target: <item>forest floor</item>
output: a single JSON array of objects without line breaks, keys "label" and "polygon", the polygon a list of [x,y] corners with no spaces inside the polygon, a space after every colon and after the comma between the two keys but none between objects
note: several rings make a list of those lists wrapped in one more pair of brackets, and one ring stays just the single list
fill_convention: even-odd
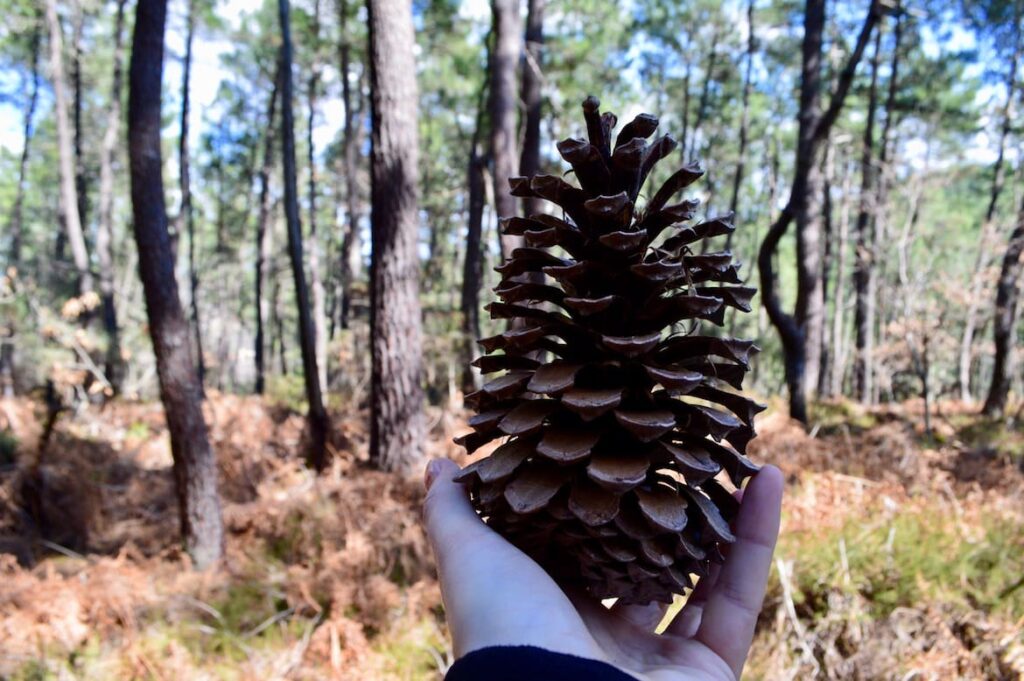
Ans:
[{"label": "forest floor", "polygon": [[[421,481],[386,475],[366,468],[366,433],[358,414],[335,414],[336,457],[327,473],[315,479],[300,461],[303,418],[289,408],[256,398],[212,393],[205,405],[221,475],[228,553],[222,570],[194,573],[178,547],[169,444],[159,404],[114,403],[61,416],[40,460],[39,444],[46,412],[41,402],[0,400],[0,679],[438,679],[452,660],[432,561],[419,520]],[[775,408],[761,418],[751,457],[781,466],[788,479],[782,539],[747,675],[754,679],[1014,679],[1024,677],[1024,434],[1006,424],[982,419],[962,404],[939,403],[932,434],[924,434],[917,402],[870,410],[843,403],[818,405],[810,435]],[[462,415],[433,411],[428,454],[461,457],[451,438],[465,427]]]}]

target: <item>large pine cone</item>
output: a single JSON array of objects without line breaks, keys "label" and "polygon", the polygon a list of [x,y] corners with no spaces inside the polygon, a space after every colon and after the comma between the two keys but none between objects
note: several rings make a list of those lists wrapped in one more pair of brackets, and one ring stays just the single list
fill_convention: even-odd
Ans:
[{"label": "large pine cone", "polygon": [[590,142],[571,138],[557,145],[561,156],[572,166],[579,188],[554,175],[510,178],[513,196],[542,198],[560,206],[563,217],[543,214],[502,220],[504,234],[524,236],[526,242],[499,268],[498,301],[488,306],[492,318],[514,320],[506,332],[480,341],[487,354],[473,362],[484,374],[501,374],[465,399],[478,413],[469,420],[474,432],[456,440],[471,452],[492,440],[508,437],[491,455],[466,467],[458,479],[469,486],[473,503],[488,524],[530,555],[562,582],[584,585],[596,598],[617,597],[628,603],[667,602],[693,585],[692,575],[706,575],[711,561],[722,561],[721,545],[734,541],[729,524],[739,507],[729,490],[714,477],[723,469],[735,487],[758,470],[743,454],[754,433],[753,418],[764,408],[738,393],[751,355],[759,350],[750,341],[696,334],[701,319],[722,326],[727,306],[748,312],[755,289],[742,286],[730,252],[694,252],[693,246],[734,231],[730,215],[691,225],[699,201],[667,202],[704,173],[696,163],[682,167],[640,208],[635,203],[653,166],[678,146],[669,135],[646,141],[657,129],[658,118],[644,113],[623,127],[611,147],[616,115],[599,111],[596,97],[582,103]]}]

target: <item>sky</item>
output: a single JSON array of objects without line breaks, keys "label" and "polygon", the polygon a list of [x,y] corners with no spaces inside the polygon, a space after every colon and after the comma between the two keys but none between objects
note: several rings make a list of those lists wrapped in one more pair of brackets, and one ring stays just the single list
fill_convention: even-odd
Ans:
[{"label": "sky", "polygon": [[[193,47],[193,72],[191,88],[192,106],[190,125],[191,145],[195,147],[204,128],[203,122],[204,112],[216,105],[218,87],[226,72],[221,66],[221,57],[231,51],[233,45],[226,40],[198,34]],[[184,46],[184,1],[171,0],[166,40],[167,54],[164,71],[165,93],[165,107],[177,107],[177,85],[181,79],[181,56]],[[340,97],[322,97],[318,118],[314,130],[314,145],[321,152],[335,137],[345,114]],[[17,102],[0,101],[0,146],[13,153],[19,153],[23,142],[23,114]],[[238,26],[243,15],[254,12],[262,0],[221,0],[217,13],[233,28]],[[979,132],[964,151],[966,159],[980,163],[992,163],[995,153],[985,132]],[[488,0],[465,0],[460,12],[466,17],[485,23],[490,13]],[[956,49],[973,46],[974,39],[970,33],[954,27],[949,47]],[[10,71],[0,71],[0,91],[13,93],[18,86],[18,76]],[[906,150],[909,157],[923,157],[925,145],[924,140],[911,140]],[[987,102],[999,94],[999,88],[990,84],[977,93],[978,102]],[[52,96],[45,86],[40,95],[39,112],[52,107]],[[326,70],[324,76],[328,93],[333,91],[330,80],[337,77],[333,70]],[[924,49],[937,52],[939,47],[934,38],[925,42]]]}]

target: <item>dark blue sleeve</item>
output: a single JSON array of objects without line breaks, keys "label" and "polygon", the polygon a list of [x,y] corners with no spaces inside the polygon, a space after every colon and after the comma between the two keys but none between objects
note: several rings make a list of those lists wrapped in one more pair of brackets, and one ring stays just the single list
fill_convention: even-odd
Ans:
[{"label": "dark blue sleeve", "polygon": [[471,652],[455,662],[445,677],[445,681],[637,681],[633,677],[604,662],[553,652],[530,646],[501,647],[484,648]]}]

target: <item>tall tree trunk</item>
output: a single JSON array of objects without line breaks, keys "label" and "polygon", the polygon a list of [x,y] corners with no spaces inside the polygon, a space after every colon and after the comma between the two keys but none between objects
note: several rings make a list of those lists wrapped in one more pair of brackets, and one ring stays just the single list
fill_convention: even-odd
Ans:
[{"label": "tall tree trunk", "polygon": [[979,248],[971,282],[963,334],[961,340],[958,367],[958,379],[961,400],[968,402],[972,400],[971,372],[973,361],[973,342],[978,322],[979,302],[981,298],[984,273],[988,264],[987,242],[994,223],[998,202],[1002,192],[1005,180],[1005,167],[1004,160],[1006,144],[1012,128],[1013,114],[1013,105],[1016,89],[1016,83],[1023,42],[1019,19],[1016,24],[1014,53],[1008,69],[1006,82],[1007,96],[1001,112],[1002,122],[988,203],[979,232]]},{"label": "tall tree trunk", "polygon": [[340,295],[339,324],[342,329],[348,329],[351,309],[352,285],[356,272],[352,262],[360,257],[358,224],[360,215],[360,205],[358,191],[359,123],[362,111],[353,100],[362,101],[361,89],[357,88],[354,98],[350,82],[351,60],[351,35],[348,27],[349,13],[347,0],[338,0],[339,25],[341,34],[339,44],[340,77],[342,84],[342,99],[345,112],[343,126],[343,171],[345,190],[345,213],[346,223],[343,228],[340,255],[340,274],[339,281]]},{"label": "tall tree trunk", "polygon": [[308,404],[307,418],[309,438],[308,462],[318,473],[326,465],[326,442],[328,421],[322,398],[315,344],[316,335],[311,309],[309,292],[305,280],[302,234],[298,200],[294,130],[292,70],[292,50],[289,0],[278,0],[279,16],[282,39],[281,49],[282,147],[284,176],[285,202],[289,250],[299,317],[299,331],[306,397]]},{"label": "tall tree trunk", "polygon": [[100,162],[99,210],[96,240],[96,251],[99,268],[99,285],[102,304],[103,326],[108,339],[105,361],[105,374],[115,393],[120,393],[123,371],[115,297],[115,278],[113,248],[113,209],[114,179],[113,164],[120,137],[122,109],[121,105],[124,9],[126,0],[118,0],[114,32],[113,72],[110,103],[106,131],[103,139]]},{"label": "tall tree trunk", "polygon": [[30,80],[27,88],[28,100],[24,110],[23,129],[23,146],[19,161],[19,167],[15,198],[8,225],[10,238],[8,256],[8,265],[17,267],[20,263],[23,234],[23,207],[31,145],[34,135],[34,121],[38,100],[40,76],[38,67],[42,26],[42,18],[40,9],[36,7],[30,46]]},{"label": "tall tree trunk", "polygon": [[258,175],[259,187],[259,211],[257,221],[256,243],[255,300],[256,323],[255,346],[255,394],[263,394],[265,387],[266,362],[265,357],[265,321],[267,317],[267,308],[263,292],[264,279],[268,262],[272,256],[272,227],[270,223],[272,206],[270,194],[270,177],[273,170],[273,163],[276,112],[281,76],[281,68],[279,60],[275,68],[274,84],[268,102],[267,107],[262,165]]},{"label": "tall tree trunk", "polygon": [[309,239],[308,240],[310,285],[312,296],[315,345],[319,384],[326,389],[327,383],[327,332],[325,290],[320,264],[321,256],[321,248],[318,230],[317,201],[317,178],[314,140],[313,135],[315,123],[317,92],[319,85],[319,69],[318,58],[319,44],[320,4],[319,0],[314,0],[314,11],[312,27],[312,44],[314,53],[307,85],[308,107],[307,135],[308,191]]},{"label": "tall tree trunk", "polygon": [[385,470],[405,469],[420,458],[425,430],[423,410],[421,314],[418,295],[417,229],[418,179],[417,83],[413,52],[415,41],[410,0],[368,0],[372,119],[371,172],[371,360],[371,462]]},{"label": "tall tree trunk", "polygon": [[49,51],[51,75],[54,99],[54,117],[56,121],[61,192],[61,207],[67,241],[71,248],[74,265],[77,271],[79,292],[84,294],[93,290],[93,281],[79,208],[76,180],[73,131],[68,116],[67,88],[64,71],[62,30],[55,0],[46,0],[46,14],[50,40]]},{"label": "tall tree trunk", "polygon": [[989,416],[1001,416],[1005,409],[1011,382],[1011,371],[1016,335],[1021,273],[1024,263],[1024,198],[1022,198],[1016,225],[1010,236],[1002,262],[997,288],[993,319],[995,350],[992,379],[982,412]]},{"label": "tall tree trunk", "polygon": [[719,56],[719,44],[721,32],[721,25],[716,22],[712,34],[711,47],[708,53],[704,69],[704,76],[697,108],[696,117],[692,129],[690,142],[688,146],[692,154],[697,152],[699,140],[698,136],[702,131],[702,127],[706,118],[710,101],[711,85],[714,80],[714,74]]},{"label": "tall tree trunk", "polygon": [[873,245],[872,218],[877,209],[876,170],[874,159],[875,125],[877,106],[878,74],[881,61],[881,29],[876,34],[871,62],[871,70],[866,119],[861,150],[861,181],[859,207],[855,228],[856,245],[853,276],[855,296],[854,326],[856,335],[853,380],[854,396],[863,404],[869,404],[872,398],[874,372],[873,368],[875,311],[873,289],[874,249]]},{"label": "tall tree trunk", "polygon": [[197,567],[204,568],[215,563],[223,553],[223,529],[217,487],[217,468],[200,405],[200,392],[188,341],[188,327],[180,305],[171,252],[163,190],[160,140],[161,122],[161,87],[166,11],[166,0],[139,0],[136,14],[129,77],[128,130],[134,232],[138,251],[140,276],[142,280],[160,387],[171,443],[182,536],[186,549]]},{"label": "tall tree trunk", "polygon": [[463,372],[461,382],[464,395],[479,388],[480,376],[470,365],[476,353],[476,340],[481,337],[479,296],[483,278],[483,257],[482,248],[483,214],[486,201],[486,182],[485,175],[487,158],[479,151],[485,118],[485,99],[488,87],[486,77],[478,95],[476,120],[472,138],[467,169],[468,199],[466,244],[463,268],[461,299],[463,350],[462,364]]},{"label": "tall tree trunk", "polygon": [[[762,300],[769,318],[781,336],[791,417],[807,423],[806,399],[809,388],[817,385],[824,302],[820,268],[820,199],[817,154],[839,114],[872,31],[879,18],[880,8],[877,0],[873,0],[859,34],[855,47],[839,77],[828,108],[823,114],[820,109],[822,45],[825,22],[825,0],[807,0],[803,44],[798,139],[793,183],[788,203],[766,234],[758,255]],[[797,223],[797,298],[793,315],[783,310],[778,296],[772,258],[790,223]]]},{"label": "tall tree trunk", "polygon": [[[496,214],[499,219],[515,215],[516,203],[510,192],[508,179],[515,175],[518,155],[516,149],[516,67],[519,61],[521,38],[521,25],[518,0],[492,0],[494,46],[490,61],[490,86],[489,99],[491,155],[493,163],[493,189]],[[509,258],[512,250],[522,245],[522,236],[499,235],[503,259]]]},{"label": "tall tree trunk", "polygon": [[[733,178],[732,189],[729,206],[729,212],[733,217],[737,214],[740,190],[744,176],[749,129],[749,101],[752,88],[752,71],[754,56],[756,49],[756,40],[754,30],[754,0],[748,0],[747,11],[748,30],[746,60],[743,89],[742,94],[740,136],[737,163]],[[731,250],[734,232],[730,232],[727,237],[726,249]]]},{"label": "tall tree trunk", "polygon": [[[821,269],[822,289],[822,332],[820,337],[819,368],[815,391],[818,397],[829,397],[831,385],[831,367],[834,360],[829,335],[827,331],[827,305],[832,269],[836,251],[835,244],[836,238],[834,226],[832,196],[832,189],[835,176],[835,167],[834,150],[829,139],[824,142],[825,148],[823,161],[822,204],[822,215],[824,250]],[[842,314],[840,310],[833,310],[834,315]],[[842,288],[837,281],[836,288]]]},{"label": "tall tree trunk", "polygon": [[847,347],[844,341],[845,283],[845,267],[849,238],[850,208],[850,174],[845,171],[847,164],[844,159],[841,166],[843,170],[842,196],[839,219],[839,229],[837,238],[835,287],[833,291],[832,348],[833,357],[830,380],[830,391],[833,396],[840,396],[843,392],[843,382],[847,357]]},{"label": "tall tree trunk", "polygon": [[178,220],[183,222],[188,236],[188,262],[191,322],[196,353],[197,369],[201,394],[204,392],[205,366],[198,301],[199,279],[196,261],[197,240],[191,194],[189,141],[190,89],[192,54],[196,17],[196,0],[188,0],[186,20],[185,50],[182,67],[179,149],[179,176],[181,199]]},{"label": "tall tree trunk", "polygon": [[689,59],[689,55],[684,56],[685,64],[684,74],[682,83],[683,97],[681,119],[680,144],[680,157],[686,161],[688,152],[692,156],[692,152],[688,146],[688,136],[690,117],[691,98],[690,87],[692,69],[692,65]]},{"label": "tall tree trunk", "polygon": [[82,66],[82,45],[84,41],[85,14],[80,0],[72,0],[72,35],[70,75],[73,96],[72,100],[74,139],[75,179],[79,216],[83,226],[88,224],[88,208],[87,175],[83,151],[84,134],[82,121],[83,105]]},{"label": "tall tree trunk", "polygon": [[[542,115],[542,98],[541,85],[543,77],[543,25],[546,0],[528,0],[528,9],[525,40],[526,44],[521,77],[521,97],[525,112],[525,121],[523,139],[523,148],[521,152],[519,174],[528,178],[540,172],[541,121]],[[526,216],[537,214],[543,211],[543,200],[537,197],[529,197],[522,200]]]}]

